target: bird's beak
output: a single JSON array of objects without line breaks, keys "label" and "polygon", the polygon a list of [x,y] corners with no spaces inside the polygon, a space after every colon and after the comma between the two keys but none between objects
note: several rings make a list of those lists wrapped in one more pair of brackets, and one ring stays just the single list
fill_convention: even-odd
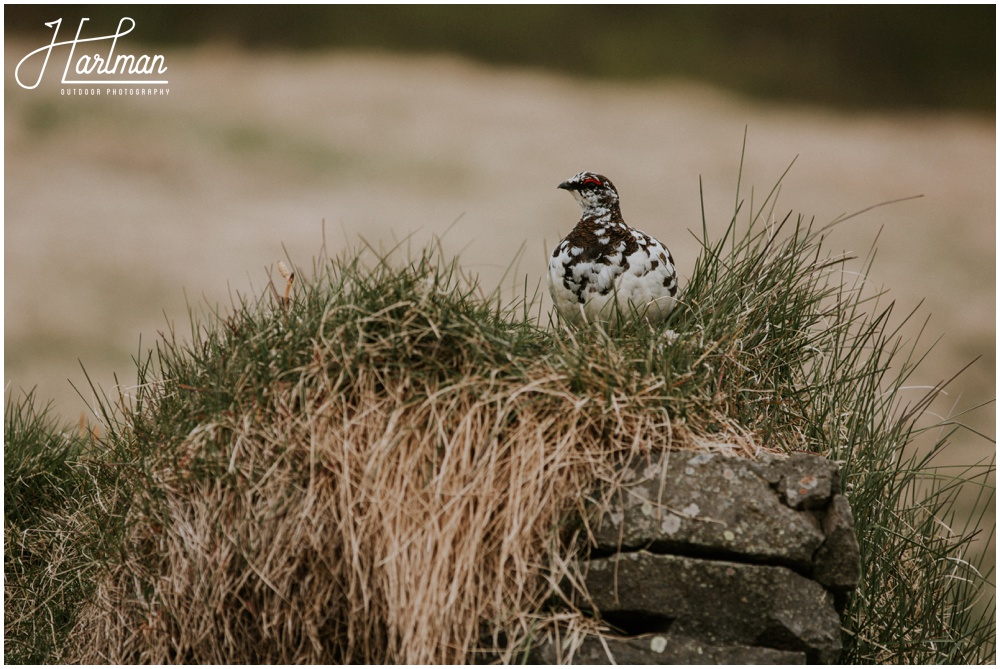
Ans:
[{"label": "bird's beak", "polygon": [[569,190],[573,190],[575,185],[569,180],[559,183],[558,188],[560,189]]}]

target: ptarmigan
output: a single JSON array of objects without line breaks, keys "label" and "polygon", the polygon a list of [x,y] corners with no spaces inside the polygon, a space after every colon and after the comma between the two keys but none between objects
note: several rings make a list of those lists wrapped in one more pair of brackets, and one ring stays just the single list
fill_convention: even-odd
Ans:
[{"label": "ptarmigan", "polygon": [[608,178],[592,172],[582,172],[557,186],[571,192],[583,209],[583,216],[570,233],[556,246],[549,260],[548,284],[556,309],[563,318],[574,323],[608,322],[615,317],[617,304],[619,313],[626,318],[635,314],[653,323],[663,321],[675,307],[678,282],[672,257],[664,245],[648,235],[627,225],[622,218],[617,190]]}]

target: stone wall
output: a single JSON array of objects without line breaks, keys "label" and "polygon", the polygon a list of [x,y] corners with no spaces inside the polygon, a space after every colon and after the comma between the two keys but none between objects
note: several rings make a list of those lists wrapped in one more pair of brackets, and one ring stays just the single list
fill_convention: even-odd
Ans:
[{"label": "stone wall", "polygon": [[[577,604],[620,633],[587,638],[573,656],[574,663],[666,663],[837,663],[841,646],[840,614],[859,577],[859,556],[850,507],[841,492],[837,465],[819,456],[797,454],[786,458],[768,457],[755,461],[709,454],[667,453],[658,461],[641,460],[626,472],[626,485],[596,514],[594,540],[580,566],[591,600]],[[551,641],[538,646],[531,656],[535,662],[554,663],[559,653]]]}]

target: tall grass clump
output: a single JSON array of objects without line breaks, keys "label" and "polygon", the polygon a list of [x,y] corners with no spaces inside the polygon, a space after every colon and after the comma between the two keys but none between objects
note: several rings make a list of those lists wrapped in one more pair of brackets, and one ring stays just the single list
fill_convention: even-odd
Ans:
[{"label": "tall grass clump", "polygon": [[[104,432],[73,465],[97,474],[80,502],[88,521],[81,530],[76,564],[89,577],[83,604],[72,609],[72,633],[52,628],[62,660],[96,663],[237,663],[292,662],[451,663],[522,660],[535,642],[559,636],[562,659],[570,659],[582,635],[605,629],[571,605],[587,599],[575,567],[591,513],[613,495],[623,464],[669,449],[696,449],[753,457],[762,452],[810,451],[838,460],[854,510],[863,562],[862,582],[845,615],[845,662],[986,662],[995,654],[994,615],[975,604],[989,580],[971,549],[991,498],[992,461],[958,474],[934,467],[948,434],[921,450],[909,447],[938,388],[907,405],[906,381],[919,357],[902,343],[892,306],[844,268],[849,259],[822,249],[827,227],[794,215],[775,217],[774,190],[760,203],[740,204],[722,235],[714,240],[703,225],[701,254],[675,314],[659,329],[627,317],[605,328],[539,327],[538,301],[527,292],[510,302],[484,291],[434,246],[415,254],[364,250],[317,260],[308,280],[298,275],[289,301],[275,291],[194,323],[189,339],[168,332],[138,365],[138,384],[101,407]],[[970,526],[955,519],[958,498],[978,489]]]},{"label": "tall grass clump", "polygon": [[61,425],[49,414],[48,407],[38,408],[34,392],[21,396],[7,395],[4,417],[4,586],[5,594],[4,661],[13,664],[40,664],[56,661],[62,644],[73,623],[74,615],[86,592],[86,584],[94,573],[91,562],[79,540],[80,535],[86,532],[87,515],[80,510],[95,489],[79,461],[85,450],[89,434]]}]

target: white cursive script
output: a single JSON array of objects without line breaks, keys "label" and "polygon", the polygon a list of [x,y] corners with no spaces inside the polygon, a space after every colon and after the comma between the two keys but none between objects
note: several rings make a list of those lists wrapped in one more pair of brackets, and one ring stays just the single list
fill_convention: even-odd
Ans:
[{"label": "white cursive script", "polygon": [[[137,23],[131,18],[125,17],[120,20],[117,31],[110,35],[80,39],[83,27],[88,18],[81,19],[75,38],[67,41],[57,42],[58,33],[62,22],[62,18],[44,25],[54,29],[51,43],[33,51],[20,60],[15,71],[15,79],[20,86],[29,90],[38,87],[46,68],[53,48],[69,45],[70,49],[62,79],[62,84],[169,84],[166,79],[124,79],[125,75],[161,75],[167,71],[163,55],[142,55],[138,57],[130,54],[114,56],[114,52],[119,38],[131,32]],[[74,75],[105,75],[111,78],[69,79],[70,69],[74,64],[74,57],[77,45],[86,42],[96,42],[103,40],[111,40],[111,44],[106,56],[98,54],[80,56],[75,62]],[[20,69],[25,62],[41,53],[46,54],[37,79],[31,86],[26,84],[20,80]],[[127,29],[123,29],[127,21],[130,25]]]}]

